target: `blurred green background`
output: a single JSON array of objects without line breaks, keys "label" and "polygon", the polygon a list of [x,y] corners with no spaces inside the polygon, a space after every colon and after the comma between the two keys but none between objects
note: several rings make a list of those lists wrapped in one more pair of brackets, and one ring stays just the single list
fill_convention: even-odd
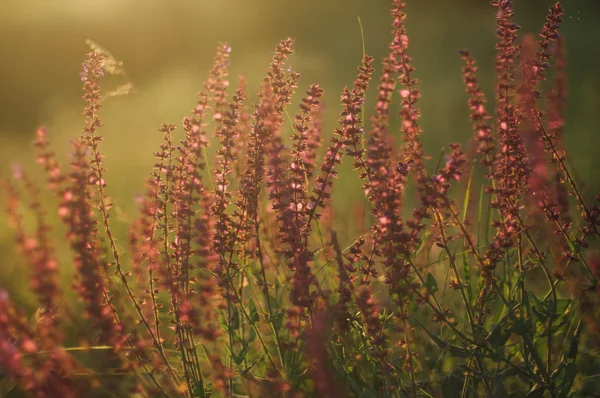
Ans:
[{"label": "blurred green background", "polygon": [[[292,66],[302,74],[299,93],[311,83],[320,83],[325,90],[326,134],[333,130],[339,111],[339,94],[343,86],[352,84],[362,53],[358,16],[362,21],[367,53],[376,57],[377,67],[390,41],[390,0],[188,0],[167,1],[147,0],[106,0],[94,2],[79,0],[0,0],[0,177],[9,176],[12,164],[21,163],[28,170],[36,170],[30,145],[36,126],[43,124],[49,127],[51,142],[61,158],[66,158],[69,150],[68,139],[78,136],[82,126],[82,103],[79,73],[81,63],[89,49],[84,40],[93,39],[122,61],[135,90],[133,94],[108,99],[102,111],[104,143],[109,194],[115,197],[121,219],[126,221],[135,209],[135,195],[143,190],[144,179],[151,170],[152,160],[161,138],[157,130],[161,123],[179,123],[192,107],[210,66],[217,43],[224,40],[232,46],[232,79],[236,84],[238,72],[243,72],[249,78],[250,94],[255,93],[277,42],[289,36],[296,40]],[[487,0],[408,0],[407,19],[411,55],[420,80],[424,148],[436,158],[441,147],[452,141],[466,142],[471,134],[466,99],[460,73],[462,63],[456,49],[468,48],[480,64],[480,77],[486,92],[492,97],[495,32],[494,9]],[[575,174],[588,185],[582,189],[590,196],[594,193],[600,161],[598,150],[600,118],[600,0],[565,0],[563,4],[565,14],[562,32],[568,45],[569,101],[566,140]],[[551,0],[515,0],[516,19],[525,32],[539,32]],[[0,287],[6,284],[6,272],[12,273],[18,261],[11,254],[14,242],[10,231],[0,226],[0,270]],[[360,200],[359,184],[349,182],[356,176],[343,174],[336,186],[336,192],[349,192],[343,197]],[[110,91],[126,81],[109,76],[102,86]],[[299,103],[301,94],[296,94],[293,103]]]}]

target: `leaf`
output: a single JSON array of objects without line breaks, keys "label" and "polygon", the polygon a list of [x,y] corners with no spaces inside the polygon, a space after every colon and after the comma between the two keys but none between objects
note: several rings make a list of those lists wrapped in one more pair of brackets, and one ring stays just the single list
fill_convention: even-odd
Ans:
[{"label": "leaf", "polygon": [[497,383],[492,393],[494,397],[507,397],[508,395],[508,391],[507,393],[506,387],[503,382],[498,382],[500,383]]},{"label": "leaf", "polygon": [[423,248],[425,245],[424,244],[429,238],[431,234],[432,233],[424,233],[423,238],[418,241],[414,250],[413,255],[415,256],[420,253]]},{"label": "leaf", "polygon": [[556,378],[558,382],[559,397],[567,397],[573,384],[577,371],[576,359],[578,352],[578,348],[580,340],[580,336],[582,331],[582,319],[580,319],[574,332],[570,342],[568,351],[564,355],[562,360],[556,369],[561,369]]},{"label": "leaf", "polygon": [[550,315],[550,311],[543,302],[538,299],[530,290],[528,293],[530,300],[533,305],[533,312],[536,316],[540,322],[544,322]]},{"label": "leaf", "polygon": [[463,252],[463,266],[464,278],[464,282],[466,286],[467,296],[470,303],[472,302],[473,298],[471,275],[471,271],[469,265],[467,252]]},{"label": "leaf", "polygon": [[8,396],[9,393],[15,388],[17,384],[15,380],[10,378],[7,378],[0,380],[0,396],[3,397]]},{"label": "leaf", "polygon": [[259,314],[256,307],[254,302],[251,298],[250,301],[248,305],[249,311],[249,319],[251,324],[253,324],[259,322]]},{"label": "leaf", "polygon": [[512,331],[518,336],[521,337],[528,333],[529,333],[530,328],[522,319],[517,317],[513,321]]},{"label": "leaf", "polygon": [[503,350],[506,343],[510,337],[512,333],[512,325],[510,319],[508,315],[505,315],[499,322],[491,331],[486,338],[492,348],[498,353]]},{"label": "leaf", "polygon": [[[482,185],[481,188],[479,198],[478,212],[477,216],[478,218],[477,225],[478,223],[477,230],[477,239],[478,245],[480,245],[482,240],[481,234],[483,219],[483,201],[484,197],[485,185]],[[487,241],[487,236],[486,239]]]},{"label": "leaf", "polygon": [[461,392],[464,382],[465,377],[457,371],[455,371],[443,378],[441,382],[442,387],[441,392],[443,398],[461,398]]},{"label": "leaf", "polygon": [[211,358],[212,356],[207,347],[202,343],[200,343],[204,351],[206,356],[208,357],[206,358]]},{"label": "leaf", "polygon": [[438,347],[445,351],[447,351],[452,355],[456,357],[464,358],[468,358],[472,356],[471,350],[466,348],[455,345],[445,341],[438,336],[430,332],[417,320],[413,318],[417,324],[421,327],[434,342]]},{"label": "leaf", "polygon": [[281,330],[284,318],[284,314],[283,311],[279,311],[278,313],[273,316],[272,320],[273,326],[275,329],[277,331]]},{"label": "leaf", "polygon": [[245,358],[246,354],[248,353],[251,348],[251,347],[249,344],[245,343],[243,348],[242,349],[238,354],[233,356],[234,361],[235,361],[238,365],[242,363]]},{"label": "leaf", "polygon": [[556,314],[554,315],[553,319],[556,319],[560,317],[565,316],[571,313],[573,309],[571,305],[572,304],[572,300],[568,299],[558,299],[557,302]]},{"label": "leaf", "polygon": [[219,316],[220,326],[223,331],[228,332],[229,330],[229,326],[227,320],[227,316],[225,312],[226,311],[218,310]]},{"label": "leaf", "polygon": [[531,390],[527,393],[526,397],[529,398],[542,398],[546,389],[539,384],[535,384]]},{"label": "leaf", "polygon": [[426,285],[428,293],[433,295],[434,294],[438,291],[438,286],[437,282],[435,278],[431,273],[427,273],[426,280]]},{"label": "leaf", "polygon": [[469,178],[466,190],[465,195],[463,206],[463,210],[462,221],[465,222],[467,213],[470,195],[472,178],[473,176],[473,171],[475,166],[472,166],[471,170],[469,174]]},{"label": "leaf", "polygon": [[239,311],[237,307],[234,307],[231,315],[231,319],[229,321],[229,327],[234,330],[235,330],[239,329],[240,325],[240,320]]},{"label": "leaf", "polygon": [[253,326],[249,330],[248,343],[251,343],[255,341],[257,336],[256,332]]}]

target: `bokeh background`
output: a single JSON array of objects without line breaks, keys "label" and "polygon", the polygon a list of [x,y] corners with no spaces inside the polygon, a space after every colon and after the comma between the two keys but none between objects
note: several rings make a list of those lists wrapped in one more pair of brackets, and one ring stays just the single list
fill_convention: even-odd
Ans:
[{"label": "bokeh background", "polygon": [[[232,80],[236,83],[238,72],[247,76],[251,93],[255,93],[277,42],[289,36],[296,40],[295,53],[290,59],[294,69],[302,74],[299,93],[311,83],[320,83],[324,89],[327,114],[325,129],[327,136],[335,126],[339,109],[339,94],[344,86],[352,83],[363,53],[358,17],[362,22],[367,53],[376,57],[378,67],[390,41],[390,0],[107,0],[92,2],[80,0],[0,0],[0,177],[8,177],[14,164],[22,164],[25,170],[36,170],[30,145],[36,126],[47,125],[56,153],[65,160],[69,154],[68,140],[79,135],[82,125],[80,65],[89,49],[84,40],[93,39],[121,61],[135,90],[132,94],[107,99],[102,112],[104,142],[102,150],[106,158],[108,189],[118,205],[116,219],[124,224],[135,212],[135,196],[143,190],[144,179],[151,170],[152,154],[158,147],[161,137],[157,130],[161,123],[179,123],[192,107],[209,69],[217,42],[228,42],[232,48]],[[467,47],[478,61],[485,91],[492,97],[495,32],[494,9],[487,0],[409,0],[406,10],[411,55],[420,80],[423,136],[425,148],[435,159],[441,147],[452,141],[466,142],[471,134],[466,99],[460,73],[462,63],[456,49]],[[598,183],[600,123],[600,0],[565,0],[562,31],[568,46],[569,98],[566,140],[572,166],[580,181],[585,181],[584,192],[592,196]],[[2,216],[0,230],[0,288],[19,280],[21,262],[14,257],[14,240]],[[551,0],[515,0],[516,18],[524,32],[539,32]],[[343,193],[340,213],[353,211],[351,201],[362,196],[352,174],[341,174],[335,191]],[[109,91],[128,80],[120,77],[107,77],[102,86]],[[301,94],[296,94],[293,104],[299,103]]]}]

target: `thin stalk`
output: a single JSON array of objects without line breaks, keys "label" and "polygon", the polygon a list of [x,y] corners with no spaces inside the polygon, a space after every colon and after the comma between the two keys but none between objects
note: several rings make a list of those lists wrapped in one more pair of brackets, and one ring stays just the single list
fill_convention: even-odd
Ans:
[{"label": "thin stalk", "polygon": [[552,154],[558,162],[562,171],[563,171],[568,182],[579,203],[585,212],[586,220],[595,232],[596,236],[600,237],[600,233],[592,219],[590,211],[579,191],[574,180],[569,171],[564,161],[564,157],[559,154],[556,146],[547,132],[540,119],[538,114],[536,112],[536,120],[544,139],[551,150]]},{"label": "thin stalk", "polygon": [[279,333],[277,329],[274,324],[274,315],[269,295],[267,278],[263,261],[262,248],[260,240],[259,228],[259,224],[257,222],[256,227],[257,251],[258,262],[259,260],[260,271],[262,278],[263,287],[262,291],[264,295],[267,304],[267,308],[269,316],[269,323],[271,326],[272,331],[274,335],[280,361],[283,373],[286,374],[285,368],[285,364],[282,351],[280,338]]}]

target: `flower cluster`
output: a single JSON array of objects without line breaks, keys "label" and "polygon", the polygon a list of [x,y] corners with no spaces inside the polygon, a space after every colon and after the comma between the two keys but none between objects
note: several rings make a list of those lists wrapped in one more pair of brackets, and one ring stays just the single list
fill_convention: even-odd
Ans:
[{"label": "flower cluster", "polygon": [[[172,123],[160,126],[161,141],[143,194],[138,197],[138,211],[124,235],[120,223],[114,223],[102,151],[101,80],[105,73],[124,75],[123,64],[95,43],[82,68],[85,128],[71,146],[70,163],[61,166],[50,145],[45,127],[36,132],[37,162],[45,172],[48,189],[58,202],[54,209],[28,172],[16,166],[13,178],[3,183],[8,219],[14,231],[16,248],[29,266],[31,299],[40,308],[33,312],[0,288],[0,377],[16,381],[20,389],[34,397],[79,397],[94,390],[103,396],[212,397],[263,396],[268,397],[445,396],[448,391],[461,391],[461,396],[569,396],[578,388],[586,396],[594,373],[578,363],[580,347],[598,343],[597,307],[599,286],[600,195],[592,203],[571,172],[563,138],[566,127],[566,51],[560,34],[561,4],[552,5],[538,39],[519,35],[512,0],[494,0],[497,34],[493,110],[489,110],[474,56],[461,49],[466,106],[473,128],[473,151],[463,151],[461,144],[449,143],[434,168],[422,147],[418,82],[410,54],[404,0],[392,0],[392,41],[383,60],[372,113],[368,113],[368,89],[375,72],[373,56],[363,55],[355,81],[341,91],[338,124],[328,136],[322,87],[308,84],[296,110],[290,113],[300,76],[290,65],[293,39],[278,43],[254,101],[243,75],[230,94],[230,46],[220,43],[207,79],[189,115],[183,118],[181,134]],[[337,175],[351,170],[365,195],[347,208],[337,208],[337,197],[347,191],[335,184]],[[63,274],[74,273],[72,289],[62,285]],[[55,239],[62,229],[66,239]],[[208,146],[217,145],[214,157]]]}]

